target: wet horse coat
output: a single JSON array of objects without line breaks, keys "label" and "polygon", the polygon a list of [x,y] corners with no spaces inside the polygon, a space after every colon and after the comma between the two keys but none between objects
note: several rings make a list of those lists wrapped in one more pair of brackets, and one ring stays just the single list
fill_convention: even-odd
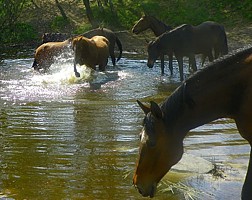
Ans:
[{"label": "wet horse coat", "polygon": [[74,71],[76,76],[78,77],[81,75],[77,72],[76,68],[76,64],[84,65],[85,64],[86,66],[95,70],[96,65],[99,65],[99,70],[104,71],[108,61],[109,53],[109,42],[105,37],[101,36],[95,36],[90,39],[87,38],[83,36],[78,36],[72,40],[72,47],[74,51]]},{"label": "wet horse coat", "polygon": [[[105,28],[98,28],[91,30],[80,35],[88,38],[90,38],[89,39],[95,36],[103,36],[107,38],[109,42],[109,51],[110,55],[113,65],[115,65],[120,59],[122,55],[122,46],[121,42],[117,36],[112,30]],[[42,38],[42,42],[49,42],[62,41],[70,37],[76,37],[79,35],[72,35],[65,33],[45,33]],[[117,45],[119,50],[119,54],[117,60],[115,57],[115,45]]]},{"label": "wet horse coat", "polygon": [[[143,125],[144,127],[140,135],[141,139],[140,148],[140,156],[133,179],[134,184],[142,195],[153,197],[158,183],[162,178],[170,169],[174,165],[180,160],[183,154],[183,141],[188,132],[192,129],[217,119],[227,117],[235,120],[239,132],[252,146],[252,81],[251,77],[252,71],[252,46],[227,57],[212,64],[197,73],[186,81],[172,93],[172,95],[159,105],[154,102],[147,106],[138,101],[139,105],[146,114]],[[242,192],[242,200],[250,200],[252,196],[252,192],[251,188],[252,182],[252,153],[250,153],[250,159],[247,173]]]},{"label": "wet horse coat", "polygon": [[36,49],[34,57],[34,61],[32,67],[36,70],[43,69],[45,70],[49,68],[54,62],[55,57],[60,56],[62,53],[67,52],[71,50],[71,39],[69,39],[62,42],[51,42],[45,43],[41,45]]},{"label": "wet horse coat", "polygon": [[165,33],[158,37],[153,41],[149,43],[148,48],[148,61],[147,65],[150,67],[153,67],[154,63],[158,58],[158,57],[162,56],[166,54],[170,54],[174,53],[174,54],[177,59],[179,65],[180,79],[182,82],[183,78],[183,56],[189,57],[190,63],[192,65],[192,69],[195,71],[197,70],[195,58],[195,54],[202,54],[208,56],[209,60],[213,62],[212,49],[216,46],[216,53],[219,52],[223,52],[227,53],[227,45],[225,40],[221,46],[223,48],[217,49],[218,44],[220,44],[220,39],[223,35],[223,31],[221,27],[217,24],[213,22],[205,22],[197,26],[194,26],[186,24],[180,26],[170,31]]}]

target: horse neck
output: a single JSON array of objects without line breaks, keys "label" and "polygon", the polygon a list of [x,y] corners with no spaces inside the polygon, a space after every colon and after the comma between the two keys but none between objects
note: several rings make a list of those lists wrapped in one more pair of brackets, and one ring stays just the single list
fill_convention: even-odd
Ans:
[{"label": "horse neck", "polygon": [[[231,118],[235,118],[235,114],[237,110],[240,105],[242,97],[244,96],[245,86],[240,82],[239,75],[235,75],[235,69],[233,73],[225,79],[223,77],[224,73],[222,77],[217,77],[217,79],[208,81],[208,83],[201,78],[197,84],[197,78],[193,84],[186,82],[163,104],[162,109],[164,113],[165,119],[167,125],[167,129],[177,134],[177,133],[182,134],[184,138],[188,132],[192,129],[200,126],[220,118],[227,117]],[[233,82],[237,82],[236,86]]]},{"label": "horse neck", "polygon": [[165,32],[170,30],[173,28],[169,26],[168,26],[160,21],[154,18],[151,18],[150,29],[154,32],[155,36],[159,36]]}]

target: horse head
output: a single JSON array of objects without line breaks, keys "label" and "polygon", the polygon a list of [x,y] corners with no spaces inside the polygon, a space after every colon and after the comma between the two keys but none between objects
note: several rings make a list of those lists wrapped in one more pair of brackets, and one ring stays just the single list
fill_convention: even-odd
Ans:
[{"label": "horse head", "polygon": [[143,31],[148,30],[146,29],[150,28],[150,21],[148,19],[148,15],[144,15],[136,22],[137,23],[133,26],[132,31],[134,34],[138,34]]},{"label": "horse head", "polygon": [[133,183],[138,190],[142,195],[146,197],[148,196],[153,197],[155,193],[158,183],[165,174],[169,171],[171,167],[175,164],[181,159],[183,152],[183,139],[175,137],[177,136],[172,133],[172,130],[169,131],[166,125],[164,118],[164,114],[160,107],[154,102],[151,102],[150,107],[144,105],[139,101],[137,101],[139,105],[145,113],[145,116],[143,124],[143,128],[140,134],[140,147],[139,158],[136,169],[133,179]]},{"label": "horse head", "polygon": [[153,41],[149,42],[147,49],[148,54],[148,58],[147,65],[149,68],[153,68],[155,62],[158,58],[160,55],[157,43],[155,42],[157,41]]}]

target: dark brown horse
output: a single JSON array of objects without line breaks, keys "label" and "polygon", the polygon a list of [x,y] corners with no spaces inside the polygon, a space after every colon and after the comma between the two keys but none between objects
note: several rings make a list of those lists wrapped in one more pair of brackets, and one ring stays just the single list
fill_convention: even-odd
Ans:
[{"label": "dark brown horse", "polygon": [[65,33],[44,33],[42,36],[42,43],[53,42],[60,42],[66,40],[72,36],[71,34]]},{"label": "dark brown horse", "polygon": [[[172,30],[172,27],[167,25],[159,20],[152,16],[144,14],[140,19],[139,19],[133,27],[132,30],[133,33],[138,34],[148,29],[151,29],[155,35],[157,37],[164,33],[164,32]],[[169,67],[171,75],[173,74],[173,65],[172,67],[173,55],[171,54],[167,56],[169,56]],[[164,72],[164,55],[160,55],[161,65],[161,73],[163,76]]]},{"label": "dark brown horse", "polygon": [[[153,197],[158,183],[162,178],[170,169],[174,165],[180,160],[183,154],[183,141],[187,134],[190,130],[220,118],[231,118],[235,120],[239,132],[252,146],[252,81],[251,77],[252,71],[252,47],[242,50],[232,55],[226,57],[211,64],[197,73],[187,80],[179,87],[164,102],[159,105],[152,101],[149,106],[142,104],[139,100],[138,103],[145,114],[142,131],[140,134],[141,141],[140,146],[139,159],[133,179],[134,184],[142,195]],[[251,186],[252,184],[252,153],[251,151],[248,169],[242,192],[242,200],[251,200],[252,194]]]},{"label": "dark brown horse", "polygon": [[[195,58],[194,54],[202,54],[208,57],[210,61],[214,61],[213,60],[212,50],[219,41],[222,35],[223,31],[222,27],[214,22],[205,22],[197,26],[194,26],[185,24],[178,27],[168,32],[163,33],[162,35],[158,37],[153,41],[149,43],[148,48],[148,64],[147,62],[148,67],[152,68],[156,60],[161,56],[165,54],[170,54],[174,53],[179,65],[180,79],[182,82],[183,78],[183,57],[185,56],[189,57],[190,63],[192,66],[193,72],[197,70]],[[226,45],[223,46],[227,47]]]},{"label": "dark brown horse", "polygon": [[[105,28],[98,28],[89,31],[82,34],[81,35],[86,37],[90,39],[91,38],[94,36],[102,36],[106,37],[109,41],[109,49],[110,55],[113,65],[115,65],[120,59],[122,55],[122,46],[121,42],[114,32],[109,29]],[[70,35],[66,33],[45,33],[42,38],[42,42],[49,42],[62,41],[70,37],[75,37],[78,35]],[[114,51],[115,47],[115,45],[116,43],[119,49],[119,54],[117,60],[116,60]]]},{"label": "dark brown horse", "polygon": [[[213,48],[215,55],[215,59],[222,55],[226,55],[228,52],[227,39],[225,31],[224,26],[221,25],[215,22],[211,22],[209,21],[203,23],[198,26],[195,26],[195,31],[198,27],[198,29],[206,29],[208,28],[210,32],[214,34],[212,37],[214,37],[213,41]],[[155,35],[155,36],[159,36],[167,31],[171,31],[172,27],[165,24],[159,20],[152,16],[146,15],[145,15],[140,18],[140,20],[133,26],[132,31],[133,33],[138,34],[148,29],[151,29]],[[164,56],[168,53],[164,53],[164,54],[160,55],[161,63],[161,73],[164,74]],[[172,54],[170,54],[169,57],[169,68],[172,75]],[[203,55],[202,58],[202,67],[203,67],[205,60],[205,59],[207,55]],[[193,59],[191,63],[190,61],[190,65],[194,65],[194,61]]]},{"label": "dark brown horse", "polygon": [[76,67],[76,63],[81,65],[85,64],[86,66],[95,70],[96,65],[99,65],[99,70],[104,71],[108,61],[109,53],[109,42],[107,38],[103,36],[95,36],[90,39],[87,38],[83,36],[76,36],[72,41],[72,47],[74,51],[74,70],[76,77],[80,77],[80,75],[77,71]]}]

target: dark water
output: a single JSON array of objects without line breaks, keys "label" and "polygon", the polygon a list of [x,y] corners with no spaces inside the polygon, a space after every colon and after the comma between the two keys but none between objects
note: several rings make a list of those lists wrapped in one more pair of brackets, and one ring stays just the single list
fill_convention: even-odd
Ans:
[{"label": "dark water", "polygon": [[[92,73],[83,66],[78,68],[81,75],[80,79],[75,78],[72,68],[71,59],[60,58],[61,63],[54,64],[49,72],[45,74],[35,73],[30,67],[33,61],[30,50],[27,57],[27,52],[20,55],[6,57],[0,65],[0,199],[121,199],[143,199],[132,185],[132,177],[138,155],[138,135],[140,131],[143,114],[136,104],[136,98],[145,101],[154,100],[159,102],[165,99],[179,84],[179,78],[177,70],[174,76],[170,78],[168,70],[166,76],[161,77],[159,68],[150,69],[146,68],[146,60],[137,58],[136,55],[128,54],[119,62],[117,67],[109,66],[105,73],[98,72]],[[185,169],[175,167],[168,176],[164,178],[155,199],[239,199],[240,193],[246,170],[249,152],[249,147],[237,132],[234,122],[228,119],[221,119],[191,131],[184,143],[187,160],[181,162]],[[211,163],[215,163],[221,175],[214,177],[210,174],[206,174],[207,170],[213,168]],[[168,187],[173,183],[172,192]],[[194,163],[198,158],[200,163]]]}]

